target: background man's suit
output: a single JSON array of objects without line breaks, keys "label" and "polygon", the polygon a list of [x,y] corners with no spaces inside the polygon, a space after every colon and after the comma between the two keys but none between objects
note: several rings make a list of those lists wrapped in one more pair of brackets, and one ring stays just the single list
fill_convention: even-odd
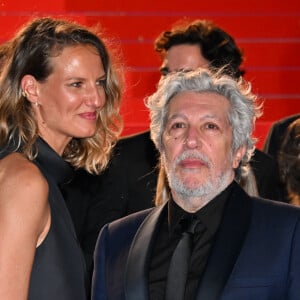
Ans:
[{"label": "background man's suit", "polygon": [[275,158],[277,161],[279,151],[283,140],[283,138],[289,125],[298,118],[300,118],[300,114],[295,114],[282,119],[274,123],[271,127],[266,138],[264,145],[264,152]]},{"label": "background man's suit", "polygon": [[79,242],[83,250],[86,261],[88,274],[91,274],[93,269],[93,256],[95,244],[101,228],[107,223],[135,212],[154,206],[153,198],[155,194],[157,173],[156,166],[158,159],[157,157],[158,153],[149,135],[149,131],[147,133],[135,136],[133,139],[120,139],[115,147],[113,157],[104,173],[100,175],[92,175],[83,170],[79,170],[75,172],[75,176],[69,184],[63,186],[62,190],[73,221]]},{"label": "background man's suit", "polygon": [[[196,299],[215,300],[251,300],[255,299],[264,300],[268,299],[277,300],[289,299],[293,300],[300,299],[300,209],[281,203],[250,197],[235,183],[233,192],[227,203],[222,221],[205,270]],[[134,214],[105,226],[102,230],[95,251],[95,272],[93,282],[93,300],[107,299],[120,300],[144,300],[148,299],[147,292],[147,280],[146,276],[148,256],[156,229],[160,221],[161,212],[166,207],[159,207]],[[285,294],[288,289],[289,294]]]}]

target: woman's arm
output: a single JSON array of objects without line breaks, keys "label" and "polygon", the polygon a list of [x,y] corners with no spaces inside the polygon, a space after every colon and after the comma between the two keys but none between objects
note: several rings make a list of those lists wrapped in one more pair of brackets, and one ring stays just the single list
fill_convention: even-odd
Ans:
[{"label": "woman's arm", "polygon": [[6,157],[0,161],[0,248],[0,299],[15,300],[27,299],[31,272],[36,248],[44,239],[50,227],[50,211],[48,203],[48,185],[45,179],[37,167],[26,159],[21,154],[15,153]]}]

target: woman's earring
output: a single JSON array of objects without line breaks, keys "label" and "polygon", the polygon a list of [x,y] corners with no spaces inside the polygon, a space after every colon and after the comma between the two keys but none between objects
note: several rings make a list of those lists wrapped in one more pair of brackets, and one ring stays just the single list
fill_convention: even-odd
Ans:
[{"label": "woman's earring", "polygon": [[23,89],[22,92],[22,96],[27,99],[27,94]]}]

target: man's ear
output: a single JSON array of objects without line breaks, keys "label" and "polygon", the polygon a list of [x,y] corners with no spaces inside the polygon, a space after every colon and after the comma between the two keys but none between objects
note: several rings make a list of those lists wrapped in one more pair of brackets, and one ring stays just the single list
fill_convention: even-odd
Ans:
[{"label": "man's ear", "polygon": [[36,104],[38,103],[38,85],[36,79],[31,75],[26,75],[22,78],[21,83],[22,93],[24,97],[26,97],[29,102]]},{"label": "man's ear", "polygon": [[238,149],[236,151],[234,155],[232,165],[233,163],[233,168],[235,169],[239,166],[240,162],[244,156],[246,152],[246,146],[244,145],[242,146]]}]

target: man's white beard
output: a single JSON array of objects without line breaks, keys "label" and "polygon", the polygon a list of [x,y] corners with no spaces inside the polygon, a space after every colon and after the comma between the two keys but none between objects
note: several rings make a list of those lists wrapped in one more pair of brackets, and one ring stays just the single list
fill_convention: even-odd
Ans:
[{"label": "man's white beard", "polygon": [[211,168],[212,164],[207,157],[197,151],[187,150],[178,157],[177,158],[172,166],[167,164],[165,156],[163,158],[166,172],[170,188],[174,192],[183,200],[195,199],[196,198],[201,198],[204,200],[211,200],[217,195],[224,190],[230,183],[232,179],[232,170],[228,170],[227,172],[223,172],[216,177],[217,178],[208,177],[206,181],[200,185],[188,187],[179,176],[178,177],[175,171],[177,165],[183,160],[189,158],[195,158],[200,160],[206,164],[205,168]]}]

